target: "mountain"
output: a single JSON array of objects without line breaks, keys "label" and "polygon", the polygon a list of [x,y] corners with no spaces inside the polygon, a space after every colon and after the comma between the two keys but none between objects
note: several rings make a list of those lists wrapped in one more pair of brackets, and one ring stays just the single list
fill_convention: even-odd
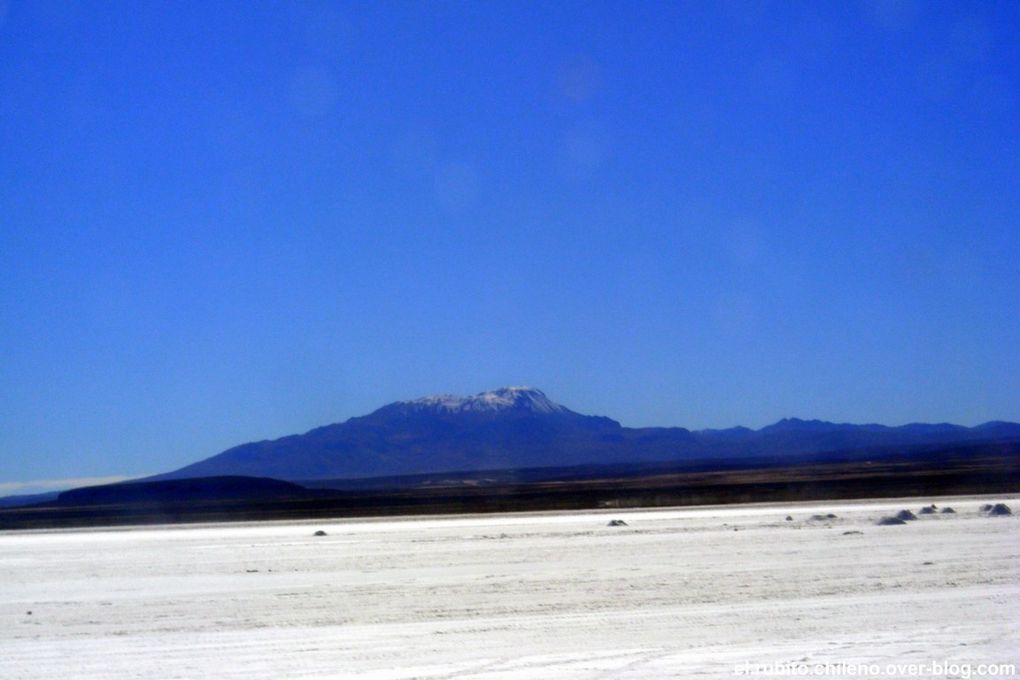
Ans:
[{"label": "mountain", "polygon": [[456,472],[649,463],[700,463],[744,461],[750,464],[784,462],[824,462],[857,450],[862,457],[880,449],[892,452],[923,445],[953,444],[962,442],[1020,440],[1020,424],[993,422],[973,428],[944,424],[915,424],[900,426],[838,424],[815,420],[785,419],[756,431],[740,427],[722,430],[689,431],[683,428],[626,428],[611,418],[579,414],[549,399],[542,391],[531,387],[506,387],[470,396],[439,395],[389,404],[367,415],[279,439],[245,444],[151,480],[238,475],[293,480],[357,478]]},{"label": "mountain", "polygon": [[508,387],[468,397],[443,395],[389,404],[370,414],[281,439],[244,444],[156,479],[227,475],[265,476],[291,480],[412,474],[451,470],[498,469],[584,463],[605,458],[620,463],[630,455],[616,445],[625,429],[609,418],[581,415],[549,400],[539,389],[521,387]]}]

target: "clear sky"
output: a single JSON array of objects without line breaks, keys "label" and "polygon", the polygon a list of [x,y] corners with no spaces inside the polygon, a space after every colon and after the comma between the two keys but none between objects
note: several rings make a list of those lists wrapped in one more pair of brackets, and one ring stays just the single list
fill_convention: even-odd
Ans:
[{"label": "clear sky", "polygon": [[612,416],[627,425],[753,426],[790,416],[857,422],[1020,420],[1020,2],[998,2],[157,2],[0,0],[0,482],[156,473],[184,465],[245,441],[282,436],[371,411],[386,402],[440,392],[472,393],[508,384],[533,384],[576,411]]}]

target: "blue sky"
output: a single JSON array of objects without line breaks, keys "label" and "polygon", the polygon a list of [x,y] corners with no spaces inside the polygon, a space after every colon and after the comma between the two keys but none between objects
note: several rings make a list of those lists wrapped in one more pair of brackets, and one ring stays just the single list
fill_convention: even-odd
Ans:
[{"label": "blue sky", "polygon": [[1020,4],[1013,2],[544,3],[92,2],[0,2],[0,483],[154,473],[178,467],[244,441],[281,436],[368,412],[385,402],[439,392],[472,393],[507,384],[533,384],[577,411],[609,415],[628,425],[761,426],[785,416],[875,422],[1020,420]]}]

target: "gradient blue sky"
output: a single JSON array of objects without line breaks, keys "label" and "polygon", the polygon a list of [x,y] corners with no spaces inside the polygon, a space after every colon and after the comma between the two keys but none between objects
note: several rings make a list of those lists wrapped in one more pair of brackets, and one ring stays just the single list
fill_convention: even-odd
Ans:
[{"label": "gradient blue sky", "polygon": [[280,436],[365,413],[386,402],[438,392],[472,393],[506,384],[533,384],[577,411],[609,415],[628,425],[761,426],[784,416],[875,422],[1020,420],[1020,3],[1014,2],[427,2],[0,2],[0,482],[154,473],[175,468],[244,441]]}]

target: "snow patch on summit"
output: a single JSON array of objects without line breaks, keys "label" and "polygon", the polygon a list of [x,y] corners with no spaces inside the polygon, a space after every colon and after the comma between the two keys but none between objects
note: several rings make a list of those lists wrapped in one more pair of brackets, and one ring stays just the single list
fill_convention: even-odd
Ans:
[{"label": "snow patch on summit", "polygon": [[465,397],[447,394],[429,396],[399,403],[408,405],[433,408],[452,413],[475,412],[493,412],[510,409],[524,409],[539,413],[548,413],[567,412],[566,408],[549,400],[541,390],[526,386],[510,386]]}]

